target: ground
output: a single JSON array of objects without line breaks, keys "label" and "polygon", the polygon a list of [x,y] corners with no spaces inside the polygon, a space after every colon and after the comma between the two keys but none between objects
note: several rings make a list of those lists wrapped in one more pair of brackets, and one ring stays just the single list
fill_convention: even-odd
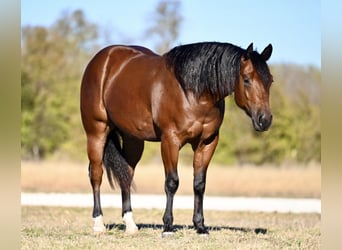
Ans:
[{"label": "ground", "polygon": [[320,214],[289,214],[205,211],[206,223],[210,231],[209,237],[200,236],[193,230],[191,220],[193,211],[187,210],[175,210],[174,213],[177,230],[173,237],[162,238],[162,210],[156,210],[138,209],[134,210],[137,224],[140,229],[137,234],[130,236],[125,235],[121,217],[121,209],[104,208],[105,219],[108,229],[107,233],[95,236],[92,232],[91,208],[22,207],[21,244],[21,249],[155,249],[287,249],[320,249]]},{"label": "ground", "polygon": [[[175,223],[177,230],[174,236],[169,238],[161,238],[163,211],[158,209],[134,209],[134,216],[139,228],[138,233],[132,236],[125,235],[123,223],[121,217],[121,209],[115,208],[104,208],[104,220],[107,225],[108,231],[101,235],[94,235],[92,229],[91,208],[30,207],[24,206],[21,209],[21,249],[321,249],[321,234],[320,229],[321,215],[314,213],[309,214],[236,212],[212,211],[204,210],[205,222],[210,231],[209,237],[198,236],[192,228],[192,210],[174,210]],[[206,196],[214,195],[229,196],[249,196],[317,198],[321,198],[321,177],[320,166],[315,165],[303,167],[291,166],[275,168],[270,166],[254,167],[250,166],[236,167],[211,166],[208,171]],[[21,171],[21,184],[22,192],[73,192],[90,193],[91,189],[88,178],[87,165],[64,162],[22,162]],[[136,193],[153,193],[160,194],[164,193],[163,182],[164,184],[163,168],[159,165],[137,166],[135,178]],[[179,166],[180,186],[177,194],[192,194],[192,168],[187,166]],[[118,188],[114,191],[109,188],[108,181],[103,180],[102,193],[119,193]]]}]

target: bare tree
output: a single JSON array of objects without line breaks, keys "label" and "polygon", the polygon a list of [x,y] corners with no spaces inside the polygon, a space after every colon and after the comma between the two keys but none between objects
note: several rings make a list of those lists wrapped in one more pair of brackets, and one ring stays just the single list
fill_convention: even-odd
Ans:
[{"label": "bare tree", "polygon": [[152,23],[151,27],[147,29],[146,34],[146,39],[151,39],[155,38],[156,42],[155,43],[155,50],[159,53],[164,53],[168,51],[171,47],[174,42],[175,42],[179,35],[180,26],[183,19],[180,13],[180,9],[181,5],[180,1],[175,0],[175,1],[162,0],[158,4],[156,8],[156,12],[151,16]]}]

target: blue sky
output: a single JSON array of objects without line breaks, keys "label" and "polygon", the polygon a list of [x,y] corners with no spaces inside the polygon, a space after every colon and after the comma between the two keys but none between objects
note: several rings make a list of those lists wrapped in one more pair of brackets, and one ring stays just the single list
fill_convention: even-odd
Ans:
[{"label": "blue sky", "polygon": [[[229,42],[245,48],[252,42],[260,53],[270,42],[273,46],[273,54],[269,63],[291,63],[321,67],[321,8],[319,0],[294,0],[278,1],[262,0],[256,1],[238,0],[182,0],[181,5],[181,13],[183,20],[179,37],[174,45],[205,41],[212,41]],[[82,9],[89,21],[96,23],[111,35],[111,43],[123,43],[127,42],[152,47],[154,41],[147,39],[142,39],[144,33],[150,24],[149,15],[154,12],[158,0],[97,0],[60,0],[56,1],[36,0],[21,0],[21,17],[22,25],[38,25],[49,26],[60,17],[63,11],[69,10]]]}]

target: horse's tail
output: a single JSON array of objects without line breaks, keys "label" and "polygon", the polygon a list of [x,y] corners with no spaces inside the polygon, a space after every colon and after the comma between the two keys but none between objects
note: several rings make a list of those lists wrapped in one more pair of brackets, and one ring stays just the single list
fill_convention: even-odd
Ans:
[{"label": "horse's tail", "polygon": [[129,189],[131,185],[132,180],[132,176],[130,172],[130,168],[125,158],[123,157],[119,137],[116,131],[112,130],[108,135],[105,143],[103,159],[103,164],[106,170],[108,179],[110,185],[114,190],[114,183],[118,183],[121,189]]}]

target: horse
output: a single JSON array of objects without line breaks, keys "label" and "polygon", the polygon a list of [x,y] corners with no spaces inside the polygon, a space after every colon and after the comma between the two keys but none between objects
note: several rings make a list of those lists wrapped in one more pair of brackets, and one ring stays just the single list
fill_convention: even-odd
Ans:
[{"label": "horse", "polygon": [[180,149],[186,144],[191,144],[194,153],[193,162],[194,177],[193,182],[194,201],[193,220],[194,227],[198,234],[205,235],[209,233],[204,223],[203,208],[203,199],[205,190],[207,169],[219,139],[219,129],[222,123],[225,110],[224,98],[234,93],[235,103],[251,118],[254,129],[261,132],[268,130],[272,122],[272,116],[269,103],[269,93],[273,79],[266,61],[270,58],[273,49],[271,43],[260,53],[253,49],[253,42],[245,49],[229,43],[209,42],[202,42],[177,46],[165,54],[159,55],[147,48],[139,46],[113,45],[100,50],[89,62],[84,72],[81,85],[80,100],[81,117],[87,140],[87,153],[89,160],[89,177],[92,188],[94,205],[92,215],[94,223],[93,230],[96,233],[106,232],[100,200],[100,189],[104,168],[112,189],[117,182],[121,190],[122,204],[122,216],[125,227],[125,233],[130,234],[137,232],[138,228],[134,222],[131,204],[131,189],[135,168],[141,157],[144,149],[144,141],[153,141],[160,142],[162,161],[164,166],[165,180],[166,206],[163,217],[163,235],[173,234],[173,199],[179,184],[177,165]]}]

